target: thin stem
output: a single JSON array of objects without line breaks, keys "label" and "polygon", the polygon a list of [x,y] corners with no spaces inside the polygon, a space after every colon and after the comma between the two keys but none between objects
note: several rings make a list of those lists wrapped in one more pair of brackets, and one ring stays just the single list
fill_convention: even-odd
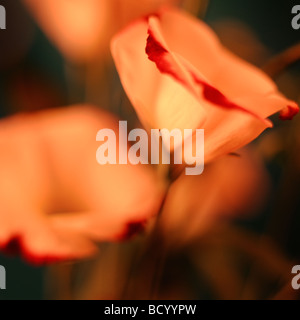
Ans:
[{"label": "thin stem", "polygon": [[283,72],[288,68],[300,60],[300,43],[298,43],[272,58],[263,68],[263,69],[270,77],[274,78],[281,74]]},{"label": "thin stem", "polygon": [[83,96],[84,91],[83,86],[83,82],[84,70],[81,66],[72,64],[67,61],[65,63],[65,73],[67,88],[67,92],[68,104],[70,105],[79,103],[84,101]]},{"label": "thin stem", "polygon": [[96,61],[92,63],[86,65],[85,70],[85,102],[90,103],[101,106],[103,108],[111,110],[110,101],[110,89],[111,91],[110,84],[111,79],[110,76],[110,67],[106,60],[102,61]]},{"label": "thin stem", "polygon": [[57,300],[72,300],[73,298],[72,284],[73,264],[71,263],[61,264],[55,265],[51,267],[48,267],[47,271],[46,284],[46,295],[48,299]]},{"label": "thin stem", "polygon": [[[161,231],[161,217],[164,209],[165,203],[168,197],[172,181],[168,180],[167,181],[165,193],[156,219],[151,232],[145,240],[136,255],[126,284],[123,297],[134,299],[152,299],[156,298],[158,293],[161,279],[166,259],[166,248],[164,238]],[[169,177],[169,172],[167,172],[166,177]],[[141,282],[144,286],[140,286]]]}]

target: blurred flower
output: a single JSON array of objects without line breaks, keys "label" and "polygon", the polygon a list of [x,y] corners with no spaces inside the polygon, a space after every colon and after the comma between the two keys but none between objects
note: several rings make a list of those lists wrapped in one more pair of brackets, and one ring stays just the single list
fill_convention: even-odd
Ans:
[{"label": "blurred flower", "polygon": [[205,128],[205,160],[208,161],[238,149],[253,140],[264,130],[273,125],[266,118],[281,110],[281,119],[290,119],[297,113],[299,109],[296,103],[287,99],[279,93],[275,84],[263,72],[234,55],[221,45],[213,32],[202,22],[185,13],[174,8],[165,8],[155,15],[137,21],[118,34],[112,41],[112,53],[123,85],[140,119],[146,128],[188,129]]},{"label": "blurred flower", "polygon": [[215,161],[206,166],[204,173],[200,176],[182,176],[172,185],[167,198],[161,220],[164,231],[170,235],[170,240],[184,242],[201,236],[208,231],[219,221],[237,216],[244,217],[257,212],[263,205],[269,190],[270,183],[268,174],[260,158],[250,149],[240,149],[238,155],[229,155]]},{"label": "blurred flower", "polygon": [[147,166],[117,165],[108,165],[100,166],[96,161],[97,142],[96,135],[101,128],[110,128],[118,132],[118,121],[112,116],[102,111],[86,106],[73,107],[18,115],[2,120],[0,126],[0,144],[1,148],[0,165],[1,174],[0,189],[1,216],[0,235],[0,246],[7,251],[20,251],[29,262],[40,263],[86,257],[96,252],[96,241],[118,241],[124,239],[140,229],[147,218],[156,214],[160,205],[161,197],[153,171]]},{"label": "blurred flower", "polygon": [[113,34],[132,20],[144,15],[151,13],[158,9],[161,5],[166,4],[177,3],[178,0],[90,0],[23,0],[26,4],[48,36],[54,42],[67,58],[80,63],[98,59],[109,52],[109,42]]}]

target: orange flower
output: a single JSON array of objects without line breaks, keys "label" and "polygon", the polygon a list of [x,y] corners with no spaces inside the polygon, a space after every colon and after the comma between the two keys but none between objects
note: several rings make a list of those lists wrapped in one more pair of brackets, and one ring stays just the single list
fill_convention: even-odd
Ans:
[{"label": "orange flower", "polygon": [[270,183],[269,177],[259,157],[254,154],[253,150],[244,148],[238,151],[239,156],[226,156],[207,165],[202,176],[186,176],[182,175],[171,187],[165,205],[163,213],[161,216],[161,221],[164,232],[170,235],[169,241],[175,241],[175,243],[188,241],[200,236],[211,229],[219,221],[238,216],[244,217],[257,212],[263,205],[269,189]]},{"label": "orange flower", "polygon": [[273,125],[266,118],[281,110],[281,118],[290,119],[300,111],[296,103],[288,100],[279,93],[274,83],[260,70],[237,57],[222,46],[210,28],[202,22],[187,14],[175,8],[166,8],[146,19],[137,20],[113,38],[111,49],[123,85],[140,119],[146,128],[188,129],[205,128],[205,160],[208,161],[238,149],[253,140],[264,130]]},{"label": "orange flower", "polygon": [[91,0],[24,0],[24,1],[48,36],[69,59],[78,62],[85,62],[99,58],[100,55],[108,53],[109,41],[115,32],[132,20],[157,10],[162,4],[170,3],[176,3],[178,0]]},{"label": "orange flower", "polygon": [[66,259],[82,258],[91,255],[97,250],[95,242],[102,241],[119,241],[129,236],[141,228],[145,220],[157,213],[161,200],[161,194],[158,190],[154,172],[147,166],[117,165],[99,165],[96,160],[96,152],[99,145],[96,141],[96,133],[103,128],[110,128],[118,133],[118,121],[112,116],[102,111],[86,106],[37,112],[33,114],[21,114],[0,121],[0,144],[1,148],[0,165],[1,174],[0,189],[1,216],[0,233],[0,245],[5,251],[19,250],[28,261],[35,263],[40,263]]}]

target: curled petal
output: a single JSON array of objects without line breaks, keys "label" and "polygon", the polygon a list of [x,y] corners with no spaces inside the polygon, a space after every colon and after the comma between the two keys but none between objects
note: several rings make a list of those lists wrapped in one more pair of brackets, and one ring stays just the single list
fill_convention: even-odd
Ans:
[{"label": "curled petal", "polygon": [[123,85],[141,120],[146,128],[166,128],[170,130],[174,128],[184,129],[187,128],[194,128],[200,126],[205,122],[206,116],[205,110],[199,101],[187,88],[182,86],[177,80],[161,73],[156,67],[154,63],[149,60],[145,51],[148,28],[147,20],[142,19],[129,26],[117,36],[114,39],[111,46],[114,59]]},{"label": "curled petal", "polygon": [[177,9],[169,7],[162,10],[146,19],[139,20],[132,24],[116,36],[112,42],[112,52],[124,88],[138,114],[139,118],[147,128],[188,129],[200,128],[205,130],[205,161],[211,161],[217,157],[234,151],[250,142],[258,136],[267,128],[272,127],[272,122],[267,118],[275,113],[281,112],[281,119],[291,119],[299,110],[297,104],[284,97],[278,90],[274,82],[265,74],[261,70],[237,57],[222,46],[213,31],[204,23]]},{"label": "curled petal", "polygon": [[283,120],[292,120],[299,112],[299,108],[297,104],[291,101],[291,104],[289,105],[280,112],[280,119]]},{"label": "curled petal", "polygon": [[[229,100],[220,90],[208,83],[204,76],[200,74],[200,72],[181,56],[175,53],[171,53],[165,42],[160,25],[159,18],[154,17],[149,19],[149,24],[148,35],[146,50],[149,59],[154,62],[161,73],[170,75],[184,86],[201,101],[204,100],[222,108],[233,109],[239,110],[250,114],[259,119],[261,118],[251,110],[246,109]],[[264,122],[264,118],[260,120]]]}]

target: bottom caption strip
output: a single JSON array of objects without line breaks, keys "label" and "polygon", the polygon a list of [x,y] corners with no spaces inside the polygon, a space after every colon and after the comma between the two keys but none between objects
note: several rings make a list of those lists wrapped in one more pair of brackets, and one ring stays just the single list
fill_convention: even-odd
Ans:
[{"label": "bottom caption strip", "polygon": [[137,306],[120,306],[116,304],[107,305],[104,309],[104,314],[108,316],[116,315],[129,316],[135,318],[139,316],[148,315],[153,315],[176,316],[181,316],[196,315],[197,305],[181,304],[146,304],[142,303],[139,307],[137,302]]}]

